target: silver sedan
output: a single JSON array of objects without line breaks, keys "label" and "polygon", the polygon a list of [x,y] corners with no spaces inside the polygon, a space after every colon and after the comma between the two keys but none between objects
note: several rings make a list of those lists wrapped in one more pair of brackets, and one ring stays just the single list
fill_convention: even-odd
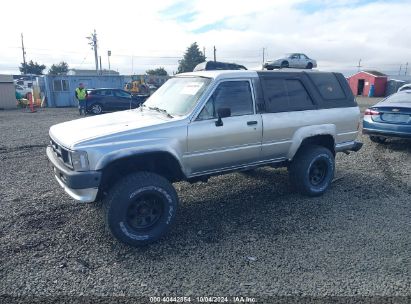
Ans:
[{"label": "silver sedan", "polygon": [[317,64],[316,60],[310,58],[304,54],[300,53],[289,53],[291,54],[287,54],[276,60],[267,62],[264,66],[267,70],[272,70],[275,68],[300,68],[309,69],[316,68]]}]

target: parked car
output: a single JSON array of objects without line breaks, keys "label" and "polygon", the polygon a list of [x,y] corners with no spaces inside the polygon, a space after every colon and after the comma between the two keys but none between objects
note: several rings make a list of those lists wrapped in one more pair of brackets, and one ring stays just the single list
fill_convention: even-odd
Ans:
[{"label": "parked car", "polygon": [[405,91],[407,90],[411,90],[411,84],[404,84],[403,86],[399,87],[397,92]]},{"label": "parked car", "polygon": [[87,92],[88,93],[87,100],[87,112],[94,114],[100,114],[104,112],[109,112],[114,111],[125,110],[129,109],[136,108],[142,104],[148,96],[133,95],[128,92],[121,89],[103,88],[99,89],[88,89]]},{"label": "parked car", "polygon": [[55,125],[50,128],[50,145],[47,149],[47,155],[53,167],[53,173],[58,182],[71,197],[82,202],[102,201],[107,229],[119,240],[133,246],[145,245],[162,237],[169,229],[175,217],[178,206],[178,196],[172,183],[183,180],[188,182],[207,181],[210,176],[253,169],[261,166],[288,167],[291,183],[297,191],[308,196],[322,195],[330,186],[335,172],[335,156],[337,152],[358,151],[363,144],[356,141],[359,126],[360,110],[344,76],[339,73],[311,71],[233,71],[208,71],[185,73],[172,78],[159,88],[139,109],[74,120]]},{"label": "parked car", "polygon": [[272,70],[275,68],[298,68],[309,69],[316,68],[317,64],[316,60],[310,58],[304,54],[300,53],[289,53],[291,54],[287,54],[276,60],[267,62],[264,66],[267,70]]},{"label": "parked car", "polygon": [[363,125],[363,134],[368,134],[373,142],[384,143],[386,139],[391,137],[398,138],[407,138],[411,139],[411,90],[406,90],[391,95],[375,105],[366,110],[364,114]]}]

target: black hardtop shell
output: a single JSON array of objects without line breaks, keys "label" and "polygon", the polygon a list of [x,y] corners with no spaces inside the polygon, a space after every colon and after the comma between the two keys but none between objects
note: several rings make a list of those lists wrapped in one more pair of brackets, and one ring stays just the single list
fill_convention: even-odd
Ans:
[{"label": "black hardtop shell", "polygon": [[[346,79],[341,73],[317,71],[286,70],[282,69],[283,70],[269,71],[257,71],[259,79],[259,85],[255,84],[257,93],[257,102],[259,110],[265,109],[268,102],[268,95],[263,93],[269,91],[268,81],[277,80],[299,80],[303,85],[314,104],[314,109],[340,108],[349,107],[356,107],[357,104]],[[344,97],[333,99],[327,99],[323,97],[319,89],[317,77],[323,81],[322,85],[326,85],[327,78],[330,82],[337,80],[343,92]]]}]

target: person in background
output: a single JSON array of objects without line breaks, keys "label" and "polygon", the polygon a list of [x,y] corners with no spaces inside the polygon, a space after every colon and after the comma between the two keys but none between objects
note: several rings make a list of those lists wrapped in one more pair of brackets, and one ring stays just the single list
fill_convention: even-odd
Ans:
[{"label": "person in background", "polygon": [[86,99],[88,94],[85,87],[83,83],[79,83],[79,87],[75,89],[75,96],[78,101],[78,105],[80,117],[82,115],[82,111],[86,116]]}]

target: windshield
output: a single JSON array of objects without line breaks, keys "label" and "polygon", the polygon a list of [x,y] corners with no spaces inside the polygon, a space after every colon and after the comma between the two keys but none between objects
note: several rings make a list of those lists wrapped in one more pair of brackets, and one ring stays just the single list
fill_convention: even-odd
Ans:
[{"label": "windshield", "polygon": [[183,116],[191,112],[200,97],[211,81],[211,78],[197,77],[176,77],[169,80],[158,89],[143,105],[150,108],[157,108],[161,110],[165,110],[166,114]]}]

